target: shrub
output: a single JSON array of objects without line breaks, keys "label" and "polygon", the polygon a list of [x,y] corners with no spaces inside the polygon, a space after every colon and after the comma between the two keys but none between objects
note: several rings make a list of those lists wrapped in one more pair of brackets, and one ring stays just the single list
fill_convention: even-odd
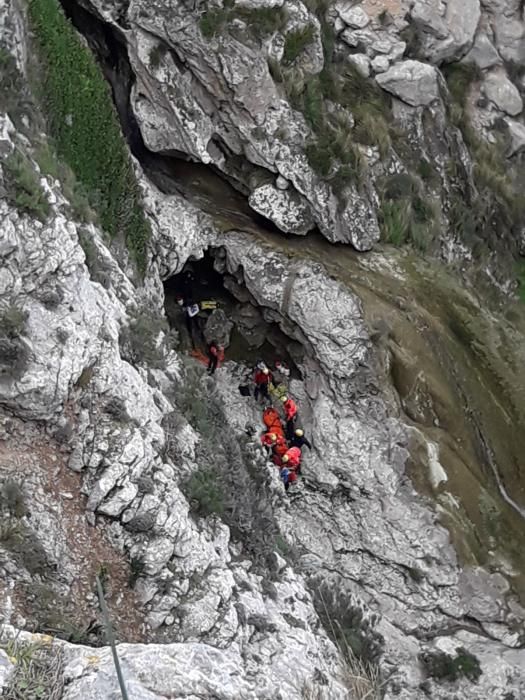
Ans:
[{"label": "shrub", "polygon": [[430,651],[422,653],[419,658],[423,665],[426,675],[440,681],[454,682],[463,677],[473,682],[477,681],[482,673],[479,662],[476,656],[467,651],[463,646],[456,648],[456,656],[451,656],[443,652],[439,651],[434,652]]},{"label": "shrub", "polygon": [[101,284],[104,288],[109,289],[111,285],[112,276],[112,268],[104,259],[95,243],[89,230],[82,228],[79,232],[79,242],[85,254],[85,262],[90,274],[91,279],[95,282]]},{"label": "shrub", "polygon": [[38,175],[30,159],[16,150],[4,162],[6,174],[6,192],[8,201],[19,210],[43,222],[48,218],[51,208],[40,182]]},{"label": "shrub", "polygon": [[211,38],[221,31],[228,18],[229,14],[227,10],[221,8],[206,10],[206,12],[199,18],[199,27],[204,37]]},{"label": "shrub", "polygon": [[158,67],[168,52],[168,48],[164,43],[159,42],[153,47],[151,49],[149,53],[149,58],[150,66],[154,69]]},{"label": "shrub", "polygon": [[151,229],[141,209],[139,190],[108,87],[89,49],[84,46],[63,13],[57,0],[29,0],[29,15],[45,71],[43,85],[43,102],[58,153],[72,169],[99,215],[102,226],[114,238],[124,238],[141,274],[146,268],[146,249]]},{"label": "shrub", "polygon": [[27,512],[24,494],[21,486],[15,481],[11,479],[7,479],[2,485],[0,492],[0,504],[3,509],[7,510],[11,517],[22,518]]},{"label": "shrub", "polygon": [[260,37],[277,32],[282,30],[288,19],[288,13],[284,7],[264,7],[258,8],[238,7],[233,10],[232,15],[245,21],[254,33]]},{"label": "shrub", "polygon": [[27,313],[18,307],[11,305],[4,312],[0,314],[0,376],[5,375],[12,379],[20,378],[27,366],[29,355],[28,348],[22,337],[25,331],[25,326],[27,318]]},{"label": "shrub", "polygon": [[391,140],[389,127],[383,115],[379,114],[372,114],[362,106],[354,111],[354,116],[356,121],[354,131],[355,139],[361,144],[378,147],[380,155],[383,159],[387,156],[391,146]]},{"label": "shrub", "polygon": [[[173,337],[173,333],[168,333],[168,324],[165,318],[154,316],[149,310],[138,310],[132,318],[128,327],[121,332],[120,344],[123,357],[132,364],[145,364],[155,368],[165,368],[166,356],[169,350],[169,340]],[[163,339],[159,342],[160,333],[164,333]]]},{"label": "shrub", "polygon": [[291,31],[286,34],[282,62],[286,65],[291,65],[304,50],[307,46],[311,44],[315,36],[315,27],[310,24],[305,26]]},{"label": "shrub", "polygon": [[39,144],[35,149],[34,157],[40,168],[42,173],[51,177],[59,181],[63,193],[69,204],[70,212],[77,220],[86,223],[95,222],[97,218],[96,214],[90,206],[88,199],[82,187],[77,180],[71,168],[60,160],[55,150],[48,142]]},{"label": "shrub", "polygon": [[420,182],[410,174],[399,174],[391,177],[386,181],[382,195],[382,201],[379,216],[379,222],[382,234],[383,240],[396,246],[400,246],[409,242],[418,250],[425,251],[428,245],[429,234],[437,219],[437,212],[435,204],[424,198]]},{"label": "shrub", "polygon": [[224,498],[217,475],[210,469],[202,468],[193,473],[187,483],[184,487],[184,491],[191,505],[200,516],[208,516],[212,514],[222,515],[224,511]]},{"label": "shrub", "polygon": [[104,412],[106,413],[118,422],[123,423],[127,423],[131,420],[126,408],[124,401],[118,397],[113,397],[104,405]]},{"label": "shrub", "polygon": [[14,305],[10,305],[0,316],[0,332],[10,338],[17,338],[24,333],[26,322],[29,314],[22,309]]}]

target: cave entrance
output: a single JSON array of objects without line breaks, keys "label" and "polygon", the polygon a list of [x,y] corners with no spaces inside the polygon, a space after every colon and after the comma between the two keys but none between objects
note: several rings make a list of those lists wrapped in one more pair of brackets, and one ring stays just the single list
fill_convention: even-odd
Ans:
[{"label": "cave entrance", "polygon": [[[165,308],[170,326],[179,332],[184,347],[189,350],[193,347],[205,352],[208,342],[215,340],[225,346],[225,359],[253,367],[258,360],[262,360],[271,368],[277,359],[287,363],[294,378],[302,378],[297,364],[302,362],[304,351],[301,345],[283,333],[276,321],[270,319],[269,310],[260,307],[242,281],[242,270],[235,277],[226,271],[224,249],[209,248],[200,259],[189,259],[181,272],[164,281]],[[197,314],[188,324],[185,308],[195,304],[200,308]]]}]

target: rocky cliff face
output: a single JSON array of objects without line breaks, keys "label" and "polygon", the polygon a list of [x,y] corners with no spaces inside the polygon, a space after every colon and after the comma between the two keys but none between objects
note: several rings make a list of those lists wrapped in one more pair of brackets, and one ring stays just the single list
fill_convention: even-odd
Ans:
[{"label": "rocky cliff face", "polygon": [[[386,248],[363,257],[328,242],[349,242],[361,252],[378,240],[378,201],[383,226],[405,212],[415,237],[428,192],[435,198],[435,239],[442,254],[480,262],[490,275],[517,244],[515,221],[504,222],[500,247],[484,259],[473,248],[508,202],[500,189],[471,237],[451,225],[461,187],[480,203],[472,163],[487,146],[473,155],[452,117],[441,66],[466,59],[483,71],[469,87],[470,118],[491,140],[493,117],[505,118],[510,134],[519,134],[519,89],[507,78],[521,62],[522,11],[511,3],[411,3],[370,3],[219,5],[86,3],[99,20],[87,38],[101,53],[123,115],[127,100],[140,131],[143,164],[133,163],[151,230],[145,277],[137,283],[126,255],[95,223],[79,223],[62,177],[47,176],[38,161],[40,140],[10,113],[1,122],[2,185],[9,196],[14,154],[33,179],[30,200],[7,196],[1,203],[0,273],[1,555],[4,629],[1,671],[5,687],[19,682],[23,668],[13,660],[13,624],[70,640],[37,639],[44,665],[54,663],[63,698],[109,698],[118,690],[109,649],[103,646],[93,585],[95,573],[104,579],[130,698],[239,698],[519,698],[525,694],[523,638],[523,491],[519,466],[523,448],[523,310],[508,303],[507,316],[434,263]],[[305,456],[304,480],[286,495],[275,468],[243,430],[247,422],[262,428],[259,405],[237,392],[247,373],[247,360],[231,341],[226,363],[212,379],[184,352],[184,341],[164,323],[165,282],[207,256],[233,300],[226,321],[253,338],[270,338],[298,367],[290,386],[314,449]],[[2,5],[4,43],[26,71],[27,29],[21,8],[8,1]],[[345,83],[320,105],[315,92],[334,81],[330,60],[346,78],[357,101],[351,109]],[[274,222],[282,232],[302,235],[317,225],[324,237],[287,238],[248,219],[250,208]],[[215,175],[193,169],[190,176],[173,177],[173,154],[214,167]],[[218,200],[217,171],[249,201],[236,212],[237,194]],[[31,648],[36,640],[23,633],[15,644]],[[118,72],[123,50],[128,60],[126,81]],[[396,136],[388,121],[394,118],[406,131]],[[107,60],[112,40],[120,59]],[[112,29],[102,41],[99,21]]]}]

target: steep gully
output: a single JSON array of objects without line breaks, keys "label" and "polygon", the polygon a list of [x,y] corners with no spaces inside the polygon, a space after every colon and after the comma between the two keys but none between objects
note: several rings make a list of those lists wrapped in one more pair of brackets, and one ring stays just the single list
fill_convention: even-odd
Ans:
[{"label": "steep gully", "polygon": [[[445,486],[432,484],[430,460],[416,437],[411,446],[413,461],[408,470],[417,488],[438,502],[444,511],[443,519],[461,556],[468,562],[495,563],[489,552],[497,540],[498,548],[510,556],[514,570],[525,571],[525,556],[520,545],[525,515],[525,493],[518,464],[525,449],[525,430],[517,431],[516,426],[525,424],[511,387],[517,379],[478,348],[487,331],[498,334],[500,344],[507,329],[487,327],[479,309],[448,274],[407,255],[390,253],[388,265],[375,254],[357,254],[346,246],[330,244],[316,230],[302,238],[287,236],[248,206],[246,198],[211,167],[186,160],[178,153],[163,155],[150,152],[144,144],[128,100],[133,79],[124,41],[117,31],[71,0],[63,0],[64,9],[96,54],[111,86],[126,139],[149,179],[164,193],[177,193],[211,215],[220,230],[243,230],[294,257],[302,257],[321,262],[333,275],[358,293],[384,362],[385,381],[394,387],[400,400],[391,410],[402,411],[408,424],[414,427],[413,437],[419,433],[439,445],[440,460],[447,468],[446,491],[459,496],[463,518],[458,519],[446,500]],[[513,578],[513,584],[525,600],[525,574]],[[483,513],[480,504],[485,497],[497,512],[497,527],[492,521],[495,512]],[[525,320],[519,311],[513,322],[525,332]],[[430,400],[431,411],[421,407]]]}]

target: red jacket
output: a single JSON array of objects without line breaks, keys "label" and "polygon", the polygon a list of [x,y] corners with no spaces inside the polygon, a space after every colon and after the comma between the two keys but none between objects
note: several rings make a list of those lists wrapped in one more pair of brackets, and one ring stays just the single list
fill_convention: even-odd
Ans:
[{"label": "red jacket", "polygon": [[285,413],[285,417],[287,421],[292,420],[296,416],[297,412],[297,406],[293,399],[287,399],[287,401],[283,404],[283,408]]},{"label": "red jacket", "polygon": [[255,375],[254,380],[255,384],[259,385],[267,383],[270,383],[272,380],[272,376],[271,371],[267,374],[262,371],[263,370],[258,370]]},{"label": "red jacket", "polygon": [[270,431],[265,433],[261,436],[261,441],[263,445],[270,447],[276,444],[276,440],[272,439],[271,437],[272,435],[276,437],[276,433],[273,433]]},{"label": "red jacket", "polygon": [[288,451],[288,447],[286,442],[284,438],[280,437],[274,445],[273,448],[273,453],[278,455],[281,457]]},{"label": "red jacket", "polygon": [[286,464],[290,469],[297,468],[301,463],[301,452],[300,448],[296,447],[292,447],[285,453],[288,457]]}]

